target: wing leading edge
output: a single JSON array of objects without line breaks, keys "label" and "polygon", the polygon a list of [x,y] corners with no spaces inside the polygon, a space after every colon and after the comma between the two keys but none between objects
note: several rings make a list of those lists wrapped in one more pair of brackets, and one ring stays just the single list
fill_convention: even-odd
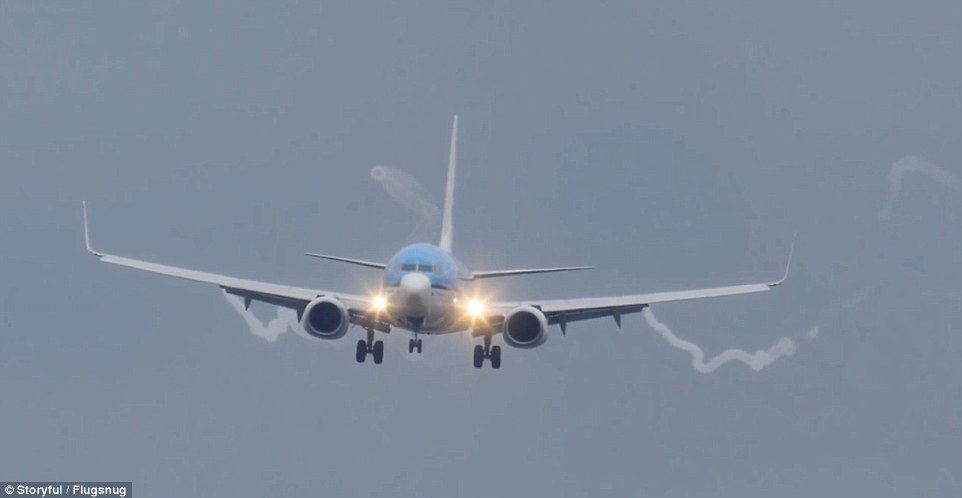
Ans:
[{"label": "wing leading edge", "polygon": [[587,270],[595,268],[591,266],[579,266],[577,267],[536,268],[522,269],[502,270],[476,271],[472,272],[471,279],[479,279],[499,277],[519,275],[546,273],[574,271]]},{"label": "wing leading edge", "polygon": [[386,269],[386,264],[377,262],[373,262],[365,260],[329,255],[308,252],[303,254],[306,256],[335,261],[348,263],[361,266],[378,269]]},{"label": "wing leading edge", "polygon": [[794,235],[784,273],[780,279],[772,282],[718,287],[701,289],[594,298],[584,298],[515,302],[499,302],[490,304],[490,309],[497,314],[489,318],[489,324],[496,325],[502,321],[506,313],[518,306],[529,305],[540,309],[545,315],[549,324],[559,324],[565,333],[567,323],[571,322],[612,316],[620,327],[621,315],[640,312],[647,306],[654,304],[766,292],[782,284],[787,280],[795,245]]},{"label": "wing leading edge", "polygon": [[362,296],[338,293],[322,290],[284,285],[239,278],[229,276],[166,265],[104,253],[94,250],[91,245],[86,205],[84,201],[83,206],[85,240],[87,250],[103,262],[176,278],[216,285],[226,292],[243,297],[247,306],[254,300],[302,311],[305,305],[315,298],[322,296],[334,296],[343,302],[349,309],[358,310],[367,306],[367,300]]}]

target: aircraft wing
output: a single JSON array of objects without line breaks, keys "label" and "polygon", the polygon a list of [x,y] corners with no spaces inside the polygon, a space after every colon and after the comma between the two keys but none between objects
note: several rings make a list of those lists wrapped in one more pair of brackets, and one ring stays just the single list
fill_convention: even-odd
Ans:
[{"label": "aircraft wing", "polygon": [[622,315],[640,312],[647,306],[654,304],[765,292],[785,282],[787,278],[794,246],[794,238],[783,277],[778,280],[766,283],[747,284],[690,290],[595,298],[583,298],[512,302],[497,302],[488,304],[489,313],[486,320],[492,332],[499,331],[505,315],[516,307],[524,305],[532,306],[541,310],[547,319],[549,325],[558,324],[565,333],[567,323],[571,322],[612,316],[620,327]]},{"label": "aircraft wing", "polygon": [[349,263],[351,264],[378,269],[385,269],[387,264],[351,258],[328,255],[313,253],[307,252],[309,253],[304,253],[306,256],[330,260]]},{"label": "aircraft wing", "polygon": [[91,247],[85,204],[84,206],[84,225],[87,250],[103,262],[167,276],[193,281],[216,285],[226,292],[243,297],[247,306],[254,300],[297,310],[299,314],[309,302],[320,296],[332,296],[338,298],[352,311],[361,311],[367,308],[369,301],[365,296],[337,293],[328,291],[263,282],[161,264],[104,253],[95,250]]},{"label": "aircraft wing", "polygon": [[505,270],[473,271],[471,277],[473,279],[478,279],[509,276],[532,274],[560,272],[587,270],[595,268],[590,266],[579,266],[577,267],[534,268]]}]

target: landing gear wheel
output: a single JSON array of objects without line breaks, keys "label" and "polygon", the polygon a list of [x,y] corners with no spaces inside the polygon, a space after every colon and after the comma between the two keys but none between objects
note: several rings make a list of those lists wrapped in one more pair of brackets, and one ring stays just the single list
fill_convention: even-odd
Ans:
[{"label": "landing gear wheel", "polygon": [[491,348],[490,353],[490,359],[491,365],[493,369],[499,369],[501,365],[501,346],[496,345]]},{"label": "landing gear wheel", "polygon": [[415,343],[414,339],[409,339],[409,354],[414,352],[415,347]]},{"label": "landing gear wheel", "polygon": [[384,347],[383,341],[379,340],[374,343],[372,354],[373,354],[374,364],[381,364],[383,359]]},{"label": "landing gear wheel", "polygon": [[364,363],[367,353],[367,344],[365,340],[360,340],[357,342],[356,355],[356,361],[359,363]]},{"label": "landing gear wheel", "polygon": [[420,339],[418,339],[414,342],[416,342],[416,347],[418,354],[421,354],[422,352],[422,340]]},{"label": "landing gear wheel", "polygon": [[474,348],[473,358],[474,368],[481,368],[483,364],[484,358],[484,348],[480,345],[476,345]]}]

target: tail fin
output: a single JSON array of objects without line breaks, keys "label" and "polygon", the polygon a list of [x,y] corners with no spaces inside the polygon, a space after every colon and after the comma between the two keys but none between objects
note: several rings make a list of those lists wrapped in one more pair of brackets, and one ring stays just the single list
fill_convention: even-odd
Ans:
[{"label": "tail fin", "polygon": [[453,119],[453,124],[450,149],[448,173],[443,211],[441,235],[439,244],[440,248],[450,253],[452,249],[453,230],[452,219],[453,202],[455,182],[456,154],[457,133],[458,125],[458,117],[456,114]]}]

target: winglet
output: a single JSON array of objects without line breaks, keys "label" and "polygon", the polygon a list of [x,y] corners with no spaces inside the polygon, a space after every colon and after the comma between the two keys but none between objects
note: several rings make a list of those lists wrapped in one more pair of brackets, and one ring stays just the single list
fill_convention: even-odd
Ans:
[{"label": "winglet", "polygon": [[84,232],[86,247],[87,250],[98,258],[103,256],[104,254],[96,251],[92,248],[90,240],[88,218],[85,200],[82,202],[83,208],[84,228]]},{"label": "winglet", "polygon": [[783,283],[787,280],[789,273],[790,267],[795,245],[796,240],[797,236],[797,232],[794,232],[793,239],[790,250],[784,273],[781,279],[772,283],[768,284],[771,288],[779,285]]}]

